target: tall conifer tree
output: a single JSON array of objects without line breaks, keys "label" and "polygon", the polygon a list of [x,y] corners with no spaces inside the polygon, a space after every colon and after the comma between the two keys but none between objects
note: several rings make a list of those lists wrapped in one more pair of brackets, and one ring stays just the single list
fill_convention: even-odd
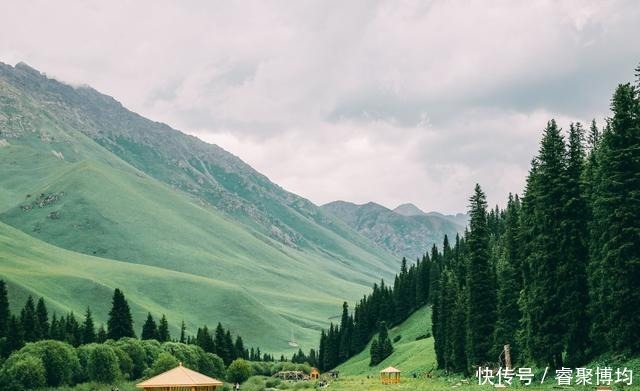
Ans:
[{"label": "tall conifer tree", "polygon": [[44,300],[45,299],[41,297],[38,301],[36,307],[36,316],[37,326],[36,328],[38,333],[37,338],[38,340],[45,339],[49,338],[50,324],[49,325],[48,312]]},{"label": "tall conifer tree", "polygon": [[82,343],[87,344],[92,343],[96,341],[96,333],[91,311],[88,306],[85,313],[85,317],[82,328]]},{"label": "tall conifer tree", "polygon": [[555,120],[550,120],[545,130],[538,155],[534,161],[528,178],[523,205],[523,231],[525,242],[526,264],[524,270],[524,294],[521,307],[523,313],[525,329],[522,335],[526,342],[527,355],[539,364],[559,368],[563,365],[562,355],[564,350],[567,329],[560,312],[562,298],[557,293],[561,277],[565,228],[563,220],[566,206],[566,187],[567,177],[566,172],[565,143]]},{"label": "tall conifer tree", "polygon": [[490,259],[489,246],[489,230],[487,224],[487,206],[486,197],[480,186],[477,183],[473,195],[470,199],[470,229],[466,242],[468,247],[467,286],[469,296],[467,314],[467,348],[468,364],[473,365],[480,365],[493,359],[489,356],[493,346],[493,335],[496,316],[496,293],[494,269]]},{"label": "tall conifer tree", "polygon": [[38,322],[33,297],[29,296],[21,312],[20,316],[21,328],[23,333],[24,341],[27,342],[32,342],[38,340],[40,333],[38,327]]},{"label": "tall conifer tree", "polygon": [[588,237],[589,211],[585,196],[584,171],[585,162],[584,139],[584,133],[581,125],[577,123],[570,126],[569,138],[567,155],[565,191],[565,206],[562,221],[563,226],[562,245],[564,256],[559,260],[557,293],[561,300],[560,304],[561,320],[566,329],[566,364],[573,367],[586,363],[586,353],[588,346],[589,324],[587,314],[588,303],[587,276],[588,251],[587,244]]},{"label": "tall conifer tree", "polygon": [[158,341],[162,342],[166,342],[171,340],[169,329],[168,322],[165,315],[163,314],[159,324],[158,327]]},{"label": "tall conifer tree", "polygon": [[129,306],[124,295],[120,289],[116,288],[112,300],[112,307],[109,313],[109,316],[107,324],[107,332],[108,338],[116,340],[126,337],[136,337],[133,328],[133,322]]},{"label": "tall conifer tree", "polygon": [[621,353],[640,354],[640,291],[637,287],[640,276],[640,187],[640,105],[637,88],[629,84],[619,85],[614,94],[611,107],[613,115],[610,121],[610,129],[603,134],[598,157],[598,171],[593,202],[593,219],[592,240],[595,244],[590,267],[591,296],[595,322],[606,327],[594,328],[594,341],[601,351],[606,349]]}]

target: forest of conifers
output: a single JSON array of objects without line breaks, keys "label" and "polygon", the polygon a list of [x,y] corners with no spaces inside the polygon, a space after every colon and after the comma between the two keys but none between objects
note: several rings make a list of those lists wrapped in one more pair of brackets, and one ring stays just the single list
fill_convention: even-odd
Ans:
[{"label": "forest of conifers", "polygon": [[[334,367],[363,349],[370,337],[382,326],[397,324],[422,305],[433,304],[432,326],[438,367],[447,371],[468,374],[478,365],[499,364],[503,346],[509,343],[513,365],[548,366],[552,368],[577,367],[604,355],[626,358],[640,355],[640,241],[640,85],[627,84],[618,85],[611,100],[611,115],[599,126],[594,119],[587,130],[581,123],[571,123],[565,131],[552,119],[546,124],[537,156],[533,158],[522,197],[509,194],[506,209],[488,209],[485,194],[477,184],[470,200],[470,224],[463,237],[457,237],[451,246],[446,236],[440,252],[436,247],[408,269],[405,260],[393,286],[374,285],[372,293],[361,300],[350,315],[345,302],[341,323],[322,333],[318,355],[321,368]],[[392,352],[374,352],[372,347],[372,366]],[[638,66],[636,75],[640,84],[640,70]]]}]

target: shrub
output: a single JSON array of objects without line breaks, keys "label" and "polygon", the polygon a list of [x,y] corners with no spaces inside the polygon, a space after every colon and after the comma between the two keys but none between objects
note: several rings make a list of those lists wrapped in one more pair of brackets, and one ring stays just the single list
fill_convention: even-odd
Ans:
[{"label": "shrub", "polygon": [[76,348],[76,352],[79,362],[79,370],[76,376],[76,383],[81,383],[89,381],[88,364],[91,351],[99,344],[93,343],[91,344],[82,345]]},{"label": "shrub", "polygon": [[146,357],[146,364],[149,368],[157,358],[159,354],[163,352],[161,345],[158,341],[154,340],[143,340],[139,342],[141,346],[144,349]]},{"label": "shrub", "polygon": [[254,362],[250,362],[250,364],[252,368],[252,372],[256,375],[270,376],[275,373],[276,373],[275,367],[272,363],[253,361]]},{"label": "shrub", "polygon": [[[252,376],[242,384],[242,391],[264,391],[266,386],[265,382],[269,381],[270,379],[263,376]],[[229,384],[231,383],[226,383]]]},{"label": "shrub", "polygon": [[276,378],[267,378],[265,382],[265,387],[270,388],[278,388],[282,381],[280,379]]},{"label": "shrub", "polygon": [[40,388],[46,386],[46,371],[41,358],[30,354],[25,354],[15,353],[5,362],[0,373],[0,390],[22,391],[27,389]]},{"label": "shrub", "polygon": [[166,352],[161,352],[158,356],[149,369],[145,373],[145,377],[151,377],[159,374],[169,370],[176,367],[179,363],[177,359],[172,355]]},{"label": "shrub", "polygon": [[218,356],[214,354],[210,353],[204,353],[204,350],[199,360],[199,371],[205,375],[217,378],[225,378],[225,368],[223,360]]},{"label": "shrub", "polygon": [[122,338],[116,342],[116,346],[126,352],[132,362],[131,379],[139,379],[143,374],[145,369],[149,366],[147,363],[147,355],[141,342],[134,338]]},{"label": "shrub", "polygon": [[118,379],[121,375],[119,364],[119,360],[112,346],[104,345],[98,345],[90,352],[87,371],[91,380],[103,383],[111,383]]},{"label": "shrub", "polygon": [[17,353],[29,355],[40,358],[44,366],[47,386],[56,387],[63,385],[72,385],[80,372],[80,367],[78,358],[75,349],[70,345],[63,342],[50,340],[46,340],[28,344]]},{"label": "shrub", "polygon": [[133,379],[133,361],[126,352],[126,351],[119,347],[114,343],[109,343],[104,345],[106,345],[111,347],[116,355],[118,360],[119,369],[123,376],[127,379]]},{"label": "shrub", "polygon": [[227,369],[227,378],[230,382],[235,383],[241,383],[248,379],[252,375],[252,371],[251,366],[246,360],[242,359],[236,359],[231,363]]},{"label": "shrub", "polygon": [[397,341],[401,340],[402,336],[400,335],[398,335],[394,337],[393,340],[394,343],[399,342]]},{"label": "shrub", "polygon": [[162,344],[162,348],[165,352],[169,353],[175,357],[178,361],[182,362],[184,366],[194,370],[198,370],[200,357],[204,354],[204,350],[198,346],[194,345],[190,345],[174,342],[166,342]]}]

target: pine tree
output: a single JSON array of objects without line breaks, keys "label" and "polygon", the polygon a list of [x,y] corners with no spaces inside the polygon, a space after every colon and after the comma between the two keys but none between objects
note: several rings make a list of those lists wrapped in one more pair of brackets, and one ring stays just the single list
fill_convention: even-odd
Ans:
[{"label": "pine tree", "polygon": [[215,353],[224,361],[225,365],[229,365],[233,361],[232,357],[232,353],[229,349],[226,339],[226,334],[224,329],[220,323],[218,323],[215,332],[214,337]]},{"label": "pine tree", "polygon": [[10,318],[9,302],[8,298],[8,294],[5,281],[0,279],[0,338],[7,336]]},{"label": "pine tree", "polygon": [[[468,375],[467,353],[466,352],[466,317],[468,305],[466,287],[461,287],[455,293],[455,297],[451,314],[451,325],[449,341],[451,354],[450,358],[452,371]],[[454,279],[452,284],[456,283],[456,275],[453,274]]]},{"label": "pine tree", "polygon": [[182,320],[181,324],[180,333],[180,337],[179,342],[184,344],[185,342],[186,344],[186,326],[184,320]]},{"label": "pine tree", "polygon": [[41,297],[38,301],[36,307],[36,317],[37,325],[36,329],[38,334],[37,337],[38,340],[45,339],[49,339],[49,333],[50,327],[48,317],[48,312],[43,298]]},{"label": "pine tree", "polygon": [[640,354],[640,291],[636,288],[640,277],[640,206],[640,132],[640,105],[637,88],[629,84],[619,85],[614,94],[611,106],[613,116],[610,121],[610,130],[604,132],[598,154],[598,167],[593,204],[593,221],[591,236],[594,245],[590,268],[590,281],[592,306],[595,323],[606,326],[593,328],[593,339],[600,351],[607,350],[619,353]]},{"label": "pine tree", "polygon": [[520,311],[518,303],[519,293],[517,273],[515,268],[511,263],[507,254],[509,252],[507,248],[499,259],[497,265],[497,305],[496,322],[494,336],[494,345],[500,350],[504,345],[509,344],[512,358],[512,363],[517,361],[518,350],[517,346],[516,337],[519,326],[520,318]]},{"label": "pine tree", "polygon": [[239,358],[247,359],[246,350],[244,347],[244,344],[242,338],[238,335],[235,340],[234,347],[236,353]]},{"label": "pine tree", "polygon": [[85,317],[82,328],[82,343],[87,344],[92,343],[96,341],[96,333],[91,311],[88,306],[85,315]]},{"label": "pine tree", "polygon": [[334,368],[338,363],[338,346],[339,342],[338,335],[337,330],[336,332],[337,327],[334,327],[333,323],[331,323],[326,339],[326,351],[324,359],[325,363],[325,368],[328,369]]},{"label": "pine tree", "polygon": [[163,314],[158,327],[157,337],[159,342],[166,342],[171,340],[169,329],[168,322],[165,315]]},{"label": "pine tree", "polygon": [[19,350],[24,344],[25,340],[23,327],[23,322],[13,315],[11,315],[9,321],[7,339],[6,349],[5,356],[8,356],[11,352]]},{"label": "pine tree", "polygon": [[133,322],[129,306],[124,295],[120,289],[116,288],[112,300],[112,307],[109,313],[109,316],[107,324],[107,332],[108,338],[116,340],[126,337],[136,337],[133,328]]},{"label": "pine tree", "polygon": [[453,274],[446,265],[441,275],[441,280],[439,300],[437,305],[439,310],[439,342],[437,345],[438,349],[436,354],[441,357],[442,365],[441,369],[451,370],[453,365],[453,346],[452,333],[454,325],[452,323],[457,290],[458,287]]},{"label": "pine tree", "polygon": [[388,330],[385,322],[380,322],[378,337],[379,360],[382,361],[392,354],[393,350],[393,347],[389,338],[388,334]]},{"label": "pine tree", "polygon": [[326,357],[327,341],[326,334],[324,329],[322,329],[321,334],[318,353],[318,368],[320,371],[324,371],[327,369],[326,364]]},{"label": "pine tree", "polygon": [[558,289],[557,294],[561,300],[560,304],[561,320],[566,329],[565,339],[566,363],[572,367],[576,367],[587,362],[586,352],[588,347],[589,321],[587,315],[588,302],[587,275],[588,250],[587,246],[589,217],[590,214],[585,196],[584,174],[585,154],[583,143],[584,138],[582,126],[578,123],[571,125],[570,129],[567,155],[565,191],[565,204],[562,225],[563,234],[562,241],[563,257],[558,260]]},{"label": "pine tree", "polygon": [[470,199],[470,229],[466,242],[468,249],[467,285],[469,297],[467,313],[467,349],[468,361],[470,365],[481,365],[491,360],[489,354],[493,349],[493,334],[496,316],[496,292],[494,282],[493,266],[490,259],[489,246],[489,230],[487,224],[487,209],[486,196],[478,184],[476,184],[474,194]]},{"label": "pine tree", "polygon": [[206,325],[201,328],[198,328],[196,336],[195,343],[202,348],[205,352],[214,353],[216,352],[216,348],[212,337]]},{"label": "pine tree", "polygon": [[438,262],[437,250],[434,245],[432,252],[432,264],[430,274],[430,299],[432,302],[432,332],[434,339],[434,347],[436,358],[437,367],[441,369],[445,369],[445,349],[446,331],[443,324],[444,319],[441,315],[442,311],[441,288],[441,275],[440,266]]},{"label": "pine tree", "polygon": [[506,257],[505,262],[509,264],[514,273],[515,283],[513,294],[517,297],[522,287],[522,253],[520,239],[520,211],[521,207],[518,195],[514,195],[509,193],[506,211],[504,221],[504,233],[502,236],[502,246],[505,252],[504,256]]},{"label": "pine tree", "polygon": [[353,321],[349,314],[347,302],[343,302],[343,309],[340,326],[339,349],[338,347],[339,353],[338,351],[339,362],[343,362],[347,360],[351,355],[351,348],[352,342],[351,340],[353,332]]},{"label": "pine tree", "polygon": [[370,348],[370,361],[369,365],[374,366],[378,364],[378,363],[382,361],[380,358],[380,350],[379,345],[378,338],[374,338],[372,341]]},{"label": "pine tree", "polygon": [[82,335],[82,331],[80,325],[75,316],[73,312],[67,314],[65,321],[65,341],[75,347],[79,346],[81,343]]},{"label": "pine tree", "polygon": [[23,333],[23,337],[25,342],[30,342],[37,341],[39,337],[40,333],[38,326],[38,322],[33,297],[29,296],[21,312],[20,317],[21,328]]},{"label": "pine tree", "polygon": [[561,285],[561,260],[565,258],[563,240],[565,232],[563,219],[567,201],[566,185],[567,181],[565,150],[565,142],[555,121],[551,119],[545,129],[539,153],[533,163],[527,182],[523,204],[523,239],[525,244],[526,264],[524,268],[524,291],[521,306],[524,322],[523,336],[527,355],[538,364],[558,368],[563,366],[563,354],[567,329],[561,313],[561,298],[557,292]]},{"label": "pine tree", "polygon": [[156,323],[153,317],[150,312],[149,312],[142,329],[141,335],[141,339],[144,340],[158,339],[158,328]]},{"label": "pine tree", "polygon": [[238,354],[235,350],[235,348],[232,336],[229,330],[227,330],[225,334],[225,339],[224,339],[229,361],[231,362],[237,358],[238,358]]},{"label": "pine tree", "polygon": [[101,324],[96,334],[96,342],[99,343],[104,343],[107,339],[108,338],[107,333],[103,324]]}]

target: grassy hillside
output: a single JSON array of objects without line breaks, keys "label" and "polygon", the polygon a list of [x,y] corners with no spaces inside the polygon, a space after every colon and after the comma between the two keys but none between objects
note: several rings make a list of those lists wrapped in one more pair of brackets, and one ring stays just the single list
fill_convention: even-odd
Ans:
[{"label": "grassy hillside", "polygon": [[[317,345],[318,333],[339,311],[342,300],[354,300],[370,289],[372,283],[395,272],[398,260],[312,203],[281,189],[228,152],[127,111],[116,101],[88,88],[76,89],[47,78],[24,65],[14,68],[0,64],[0,221],[6,246],[0,246],[0,277],[10,281],[14,303],[20,303],[28,291],[45,297],[54,307],[82,312],[89,303],[99,319],[105,316],[112,288],[119,286],[134,303],[138,333],[144,311],[167,314],[174,331],[183,317],[192,329],[197,325],[221,323],[244,336],[246,343],[277,354],[294,352],[286,343],[292,332],[305,350]],[[194,158],[203,164],[194,172]]]},{"label": "grassy hillside", "polygon": [[431,307],[423,307],[410,316],[405,322],[389,330],[389,338],[393,341],[397,336],[401,336],[400,340],[393,343],[394,350],[393,354],[374,367],[369,367],[370,357],[369,352],[371,341],[364,350],[337,368],[342,376],[370,375],[377,377],[380,370],[392,365],[401,370],[405,376],[409,377],[415,374],[420,375],[436,368],[436,363],[432,337],[416,340],[417,337],[422,336],[431,331]]},{"label": "grassy hillside", "polygon": [[[238,328],[246,339],[252,334],[261,339],[255,342],[273,349],[279,345],[265,340],[279,334],[283,338],[289,337],[292,327],[302,344],[316,344],[317,329],[325,324],[344,298],[355,297],[368,287],[367,275],[371,282],[377,278],[374,268],[368,275],[364,263],[361,269],[355,264],[350,267],[340,263],[329,265],[327,260],[315,254],[290,248],[247,230],[205,205],[197,205],[181,192],[173,190],[147,176],[119,170],[95,161],[66,162],[49,155],[34,154],[28,147],[8,145],[0,151],[0,165],[13,168],[0,177],[1,188],[13,188],[9,183],[15,178],[28,175],[53,180],[23,190],[21,202],[0,214],[0,219],[40,238],[76,252],[158,267],[172,277],[170,270],[225,283],[219,289],[208,291],[203,289],[180,298],[179,282],[168,278],[151,280],[130,274],[131,283],[139,282],[156,285],[156,294],[171,296],[165,304],[179,310],[179,303],[189,303],[187,308],[198,307],[192,321],[214,323],[220,320],[233,329]],[[40,287],[47,299],[73,306],[95,305],[98,300],[105,301],[108,297],[88,297],[60,291],[71,288],[65,281],[83,271],[96,285],[104,285],[105,274],[97,271],[87,262],[83,268],[70,267],[68,258],[62,258],[58,264],[68,273],[54,273],[30,288]],[[220,292],[228,289],[251,296],[257,305],[236,321],[232,315],[234,306],[212,306],[210,302],[224,300]],[[261,306],[287,320],[277,327],[264,327],[252,320],[251,313]],[[160,314],[164,306],[143,306]],[[2,271],[11,279],[16,269],[6,270]],[[173,327],[177,326],[182,316],[173,316]],[[55,290],[47,291],[47,285],[61,286]],[[36,167],[30,166],[28,161],[39,161]],[[272,335],[266,330],[280,330]]]},{"label": "grassy hillside", "polygon": [[[17,138],[20,143],[32,139],[29,145],[50,153],[54,150],[63,154],[66,160],[85,159],[105,161],[104,156],[108,152],[107,161],[115,158],[171,187],[192,195],[200,202],[209,204],[241,224],[289,247],[328,255],[343,261],[375,259],[388,263],[397,263],[384,251],[334,217],[305,199],[286,191],[233,155],[219,147],[182,133],[164,124],[152,121],[128,110],[115,100],[88,87],[75,88],[48,78],[24,64],[18,64],[15,68],[0,63],[0,130],[0,137]],[[77,143],[86,138],[92,143]],[[393,266],[387,273],[396,271]]]},{"label": "grassy hillside", "polygon": [[[218,280],[142,265],[89,256],[65,250],[46,244],[0,222],[0,277],[8,282],[11,299],[18,299],[28,294],[46,297],[52,311],[61,312],[73,311],[77,314],[82,314],[86,307],[81,303],[91,303],[97,322],[104,322],[110,306],[111,296],[115,287],[124,289],[131,306],[138,332],[147,311],[166,313],[169,318],[179,320],[184,318],[192,331],[194,326],[203,320],[222,321],[232,326],[234,331],[240,331],[249,340],[258,342],[273,349],[279,348],[282,341],[286,341],[289,335],[289,322],[254,299],[241,288]],[[267,333],[272,336],[273,342],[260,338],[260,333]],[[255,328],[241,328],[237,326],[250,323],[255,324]],[[223,312],[225,317],[216,317]]]}]

